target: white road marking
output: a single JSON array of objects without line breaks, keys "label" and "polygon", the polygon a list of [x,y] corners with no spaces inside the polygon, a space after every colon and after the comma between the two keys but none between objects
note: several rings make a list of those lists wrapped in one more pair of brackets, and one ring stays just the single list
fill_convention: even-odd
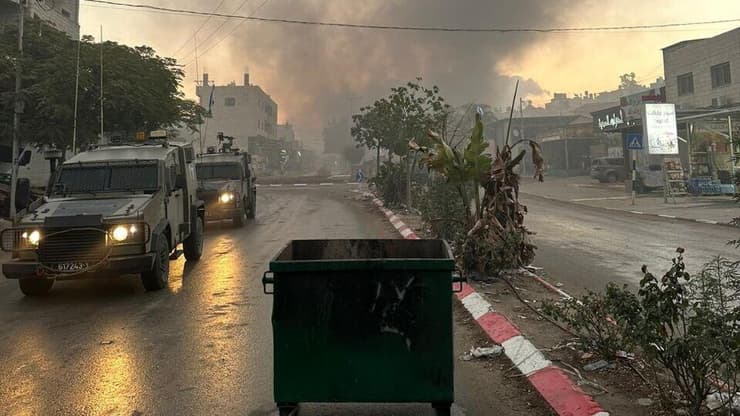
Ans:
[{"label": "white road marking", "polygon": [[636,211],[629,211],[630,213],[638,215],[644,215],[644,212]]},{"label": "white road marking", "polygon": [[544,355],[529,341],[520,335],[512,338],[502,343],[504,351],[507,356],[525,376],[529,375],[552,365],[552,362],[546,359]]},{"label": "white road marking", "polygon": [[300,184],[296,184],[292,185],[295,187],[305,187],[309,185],[307,184],[303,184],[304,183]]},{"label": "white road marking", "polygon": [[632,197],[630,196],[620,196],[618,197],[605,197],[587,198],[575,199],[571,199],[570,202],[580,202],[595,201],[616,200],[624,200],[629,199]]},{"label": "white road marking", "polygon": [[716,225],[720,223],[718,221],[710,220],[700,219],[696,219],[695,221],[700,223],[711,224]]},{"label": "white road marking", "polygon": [[491,306],[481,295],[475,292],[463,298],[462,302],[465,307],[473,317],[476,321],[478,319],[492,310]]},{"label": "white road marking", "polygon": [[657,216],[664,218],[676,219],[677,217],[672,215],[660,214]]},{"label": "white road marking", "polygon": [[332,186],[335,184],[331,183],[321,183],[318,185],[323,186]]}]

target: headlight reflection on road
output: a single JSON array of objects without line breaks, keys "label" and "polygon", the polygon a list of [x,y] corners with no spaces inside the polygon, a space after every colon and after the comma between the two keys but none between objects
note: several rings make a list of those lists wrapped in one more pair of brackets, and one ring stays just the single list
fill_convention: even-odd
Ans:
[{"label": "headlight reflection on road", "polygon": [[80,384],[81,402],[88,402],[86,408],[91,409],[91,414],[122,414],[131,412],[132,398],[139,395],[141,389],[146,387],[141,384],[135,369],[142,367],[132,355],[125,341],[126,335],[118,334],[112,339],[101,340],[101,345],[95,347],[96,352],[93,356],[93,367]]}]

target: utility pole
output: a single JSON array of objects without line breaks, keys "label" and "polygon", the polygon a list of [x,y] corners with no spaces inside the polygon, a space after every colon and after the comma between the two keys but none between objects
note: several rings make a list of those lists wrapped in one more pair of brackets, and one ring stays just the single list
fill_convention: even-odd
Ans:
[{"label": "utility pole", "polygon": [[16,67],[15,97],[13,127],[12,148],[12,162],[9,216],[12,222],[15,223],[16,217],[16,197],[18,174],[18,161],[21,115],[23,112],[23,102],[21,98],[22,82],[23,37],[24,35],[24,0],[18,0],[18,7],[19,18],[18,25],[18,56],[15,63]]},{"label": "utility pole", "polygon": [[[197,31],[194,35],[194,43],[195,63],[196,77],[195,75],[196,83],[196,92],[198,88],[198,84],[200,77],[199,72],[199,68],[197,42]],[[199,138],[199,143],[200,153],[203,154],[203,134],[202,123],[201,123],[198,130]],[[204,85],[203,91],[206,92],[205,85]]]},{"label": "utility pole", "polygon": [[101,24],[100,31],[100,138],[102,143],[104,136],[104,96],[103,87],[104,79],[103,72],[104,68],[103,63],[103,51],[104,47],[103,36],[103,28]]},{"label": "utility pole", "polygon": [[72,151],[72,155],[76,154],[77,131],[78,117],[78,104],[79,88],[80,66],[81,43],[81,39],[78,38],[76,65],[75,95],[74,102],[74,113],[73,126]]},{"label": "utility pole", "polygon": [[[525,140],[524,130],[523,107],[523,103],[524,99],[520,97],[520,140]],[[522,175],[525,176],[527,175],[527,168],[526,157],[522,159]]]}]

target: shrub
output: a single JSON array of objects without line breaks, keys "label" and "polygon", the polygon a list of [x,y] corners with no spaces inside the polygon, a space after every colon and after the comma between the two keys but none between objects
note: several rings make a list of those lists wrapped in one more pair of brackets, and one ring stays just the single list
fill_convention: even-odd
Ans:
[{"label": "shrub", "polygon": [[378,175],[369,182],[376,187],[378,194],[387,206],[394,207],[400,206],[406,198],[406,169],[404,163],[396,164],[389,162],[385,162],[380,168]]},{"label": "shrub", "polygon": [[[670,407],[672,403],[667,391],[677,389],[692,416],[711,414],[715,409],[706,408],[706,397],[721,386],[722,394],[716,395],[724,400],[723,406],[729,406],[733,397],[740,391],[738,387],[740,364],[740,263],[718,258],[705,265],[697,277],[691,278],[684,263],[683,250],[679,248],[670,268],[660,279],[643,267],[643,275],[637,295],[610,284],[604,294],[590,293],[580,299],[546,306],[546,313],[570,326],[580,337],[584,347],[597,351],[609,358],[618,350],[636,346],[656,371],[655,383],[661,391],[664,404]],[[666,386],[661,372],[670,374],[671,385]]]},{"label": "shrub", "polygon": [[416,207],[421,211],[423,221],[430,226],[433,233],[439,238],[445,239],[457,245],[462,242],[469,227],[469,215],[465,215],[468,208],[464,203],[456,187],[443,178],[437,177],[427,186],[422,188],[418,194]]},{"label": "shrub", "polygon": [[579,298],[571,298],[558,303],[546,302],[542,311],[547,315],[566,324],[578,337],[580,343],[585,349],[596,352],[607,359],[613,359],[618,351],[630,351],[634,346],[632,332],[636,324],[635,317],[639,315],[640,306],[636,296],[625,287],[618,287],[610,282],[604,294],[591,292]]}]

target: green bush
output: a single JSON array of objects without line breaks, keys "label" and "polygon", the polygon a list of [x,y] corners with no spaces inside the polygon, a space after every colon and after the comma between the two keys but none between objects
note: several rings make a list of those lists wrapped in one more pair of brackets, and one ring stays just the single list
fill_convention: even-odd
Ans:
[{"label": "green bush", "polygon": [[405,201],[406,195],[406,180],[407,182],[405,163],[395,164],[391,162],[386,162],[380,166],[380,170],[377,176],[369,181],[374,185],[380,197],[388,207],[398,207]]},{"label": "green bush", "polygon": [[449,183],[446,179],[439,177],[430,181],[429,185],[421,188],[416,199],[416,207],[421,211],[423,221],[430,226],[432,231],[436,237],[447,240],[455,244],[461,244],[469,228],[469,215],[465,215],[468,208],[464,203],[457,187]]},{"label": "green bush", "polygon": [[[738,387],[740,366],[740,263],[718,258],[705,265],[697,277],[692,278],[686,270],[683,257],[683,250],[679,248],[670,268],[660,279],[643,267],[643,276],[636,296],[626,289],[610,285],[604,294],[589,293],[578,300],[567,301],[559,304],[549,304],[545,309],[547,314],[569,325],[578,335],[584,347],[599,352],[609,360],[617,350],[635,347],[655,370],[655,384],[659,387],[665,408],[675,407],[669,391],[678,390],[690,414],[696,416],[710,414],[717,410],[706,407],[707,396],[723,385],[724,406],[729,406],[732,398],[740,391]],[[672,383],[667,386],[661,374],[669,374]]]}]

